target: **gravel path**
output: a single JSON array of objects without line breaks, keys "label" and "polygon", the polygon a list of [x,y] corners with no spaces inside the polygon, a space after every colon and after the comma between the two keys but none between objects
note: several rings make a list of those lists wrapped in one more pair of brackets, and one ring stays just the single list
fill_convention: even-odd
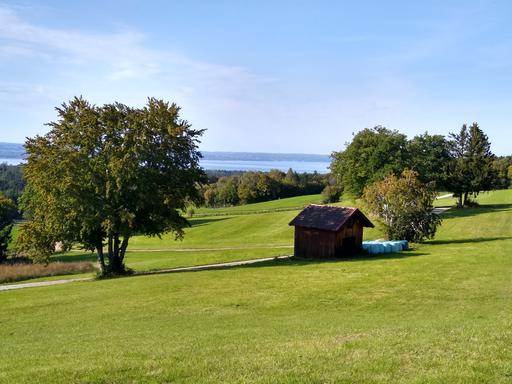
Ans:
[{"label": "gravel path", "polygon": [[[169,273],[190,272],[208,270],[232,268],[233,267],[253,264],[265,262],[274,260],[290,258],[292,256],[280,256],[276,257],[271,257],[256,259],[222,263],[193,266],[159,270],[135,273],[133,276],[140,276],[162,274]],[[93,281],[95,278],[77,278],[71,279],[54,280],[37,282],[0,285],[0,291],[4,291],[27,288],[57,285],[76,282]]]},{"label": "gravel path", "polygon": [[14,284],[0,285],[0,291],[3,291],[19,289],[35,287],[40,287],[47,286],[64,284],[74,282],[85,281],[89,281],[93,278],[76,278],[74,279],[69,279],[53,280],[37,282],[27,283],[20,283]]}]

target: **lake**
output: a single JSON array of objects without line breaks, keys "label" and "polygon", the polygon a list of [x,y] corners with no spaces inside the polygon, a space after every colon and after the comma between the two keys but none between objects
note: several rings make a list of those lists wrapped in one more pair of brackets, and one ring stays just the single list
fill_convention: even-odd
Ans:
[{"label": "lake", "polygon": [[255,161],[233,160],[208,160],[204,159],[200,162],[202,167],[207,170],[224,170],[233,171],[237,170],[246,171],[269,171],[272,169],[278,169],[285,172],[290,168],[299,173],[306,172],[311,173],[315,172],[322,173],[329,173],[328,169],[329,163],[327,162],[290,161]]},{"label": "lake", "polygon": [[[283,153],[236,152],[201,151],[203,156],[200,162],[201,166],[207,170],[248,171],[269,171],[272,169],[278,169],[285,172],[290,168],[297,172],[308,172],[329,173],[328,168],[330,164],[330,159],[329,155],[311,154]],[[0,163],[6,163],[10,165],[16,165],[21,163],[25,154],[24,149],[22,144],[12,143],[0,143]]]},{"label": "lake", "polygon": [[[263,161],[253,160],[249,161],[245,160],[214,160],[202,159],[200,163],[203,168],[207,170],[247,171],[269,171],[272,169],[278,169],[285,172],[290,168],[297,172],[301,173],[305,172],[310,173],[316,172],[321,173],[328,173],[329,162],[299,161],[293,161],[289,160],[283,161]],[[15,165],[19,164],[24,160],[20,159],[0,159],[0,163],[6,163],[10,165]]]}]

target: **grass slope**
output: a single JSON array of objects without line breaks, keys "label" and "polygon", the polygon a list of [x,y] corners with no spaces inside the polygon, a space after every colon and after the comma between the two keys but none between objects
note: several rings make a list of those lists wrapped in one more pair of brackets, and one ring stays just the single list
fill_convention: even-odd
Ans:
[{"label": "grass slope", "polygon": [[[193,227],[186,229],[183,241],[176,241],[173,235],[164,235],[161,239],[153,237],[136,236],[131,239],[126,258],[127,265],[135,270],[139,271],[242,260],[273,256],[289,255],[293,253],[293,227],[287,225],[296,215],[301,208],[289,211],[281,211],[284,207],[289,207],[300,201],[305,205],[309,202],[314,202],[319,195],[313,195],[248,205],[250,213],[243,215],[239,214],[238,207],[224,208],[222,217],[218,215],[189,219]],[[86,260],[95,261],[96,256],[92,254],[83,254],[79,255],[75,253],[55,257],[56,260]],[[378,228],[365,230],[365,238],[373,239],[383,236]],[[260,210],[251,208],[263,205],[270,211],[266,213],[255,213]],[[232,212],[236,214],[228,215]]]},{"label": "grass slope", "polygon": [[311,203],[320,204],[322,199],[320,194],[314,195],[307,195],[262,202],[230,207],[222,208],[208,208],[202,207],[196,209],[196,214],[203,215],[225,215],[246,214],[270,211],[283,210],[299,210]]},{"label": "grass slope", "polygon": [[[374,383],[387,382],[410,383],[510,383],[512,376],[512,313],[509,308],[512,295],[512,190],[487,195],[492,205],[448,213],[436,239],[405,253],[332,262],[279,261],[256,266],[224,270],[127,278],[5,292],[0,294],[0,335],[3,357],[0,361],[0,383],[109,383],[126,382],[149,383],[177,382],[182,383],[240,382],[263,383]],[[190,245],[203,245],[198,238],[210,232],[205,229],[203,234],[191,235]],[[278,231],[270,238],[279,243],[285,236]],[[248,243],[260,244],[261,238],[247,238]],[[233,244],[241,244],[231,238],[231,232],[225,239]],[[212,241],[222,236],[213,232]]]}]

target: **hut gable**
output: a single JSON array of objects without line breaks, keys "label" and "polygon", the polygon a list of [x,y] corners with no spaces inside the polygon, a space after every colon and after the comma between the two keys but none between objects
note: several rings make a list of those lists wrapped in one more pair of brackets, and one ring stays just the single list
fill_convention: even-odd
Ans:
[{"label": "hut gable", "polygon": [[336,232],[340,230],[345,224],[350,224],[349,220],[360,219],[361,224],[366,227],[375,227],[366,216],[357,208],[326,206],[311,204],[301,211],[288,225]]}]

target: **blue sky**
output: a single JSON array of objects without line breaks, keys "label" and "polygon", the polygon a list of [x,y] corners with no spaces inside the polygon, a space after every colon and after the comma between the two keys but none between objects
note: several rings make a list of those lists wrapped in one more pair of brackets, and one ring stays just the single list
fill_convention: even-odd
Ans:
[{"label": "blue sky", "polygon": [[45,123],[56,119],[54,107],[79,94],[97,104],[118,101],[135,106],[143,105],[149,95],[174,101],[182,107],[182,116],[197,128],[207,128],[201,150],[326,153],[343,148],[354,132],[377,125],[399,130],[411,137],[424,132],[443,134],[455,131],[465,122],[477,121],[490,138],[494,152],[500,155],[511,154],[512,70],[512,3],[507,1],[350,1],[136,1],[0,1],[0,142],[23,142],[25,137],[46,133]]}]

